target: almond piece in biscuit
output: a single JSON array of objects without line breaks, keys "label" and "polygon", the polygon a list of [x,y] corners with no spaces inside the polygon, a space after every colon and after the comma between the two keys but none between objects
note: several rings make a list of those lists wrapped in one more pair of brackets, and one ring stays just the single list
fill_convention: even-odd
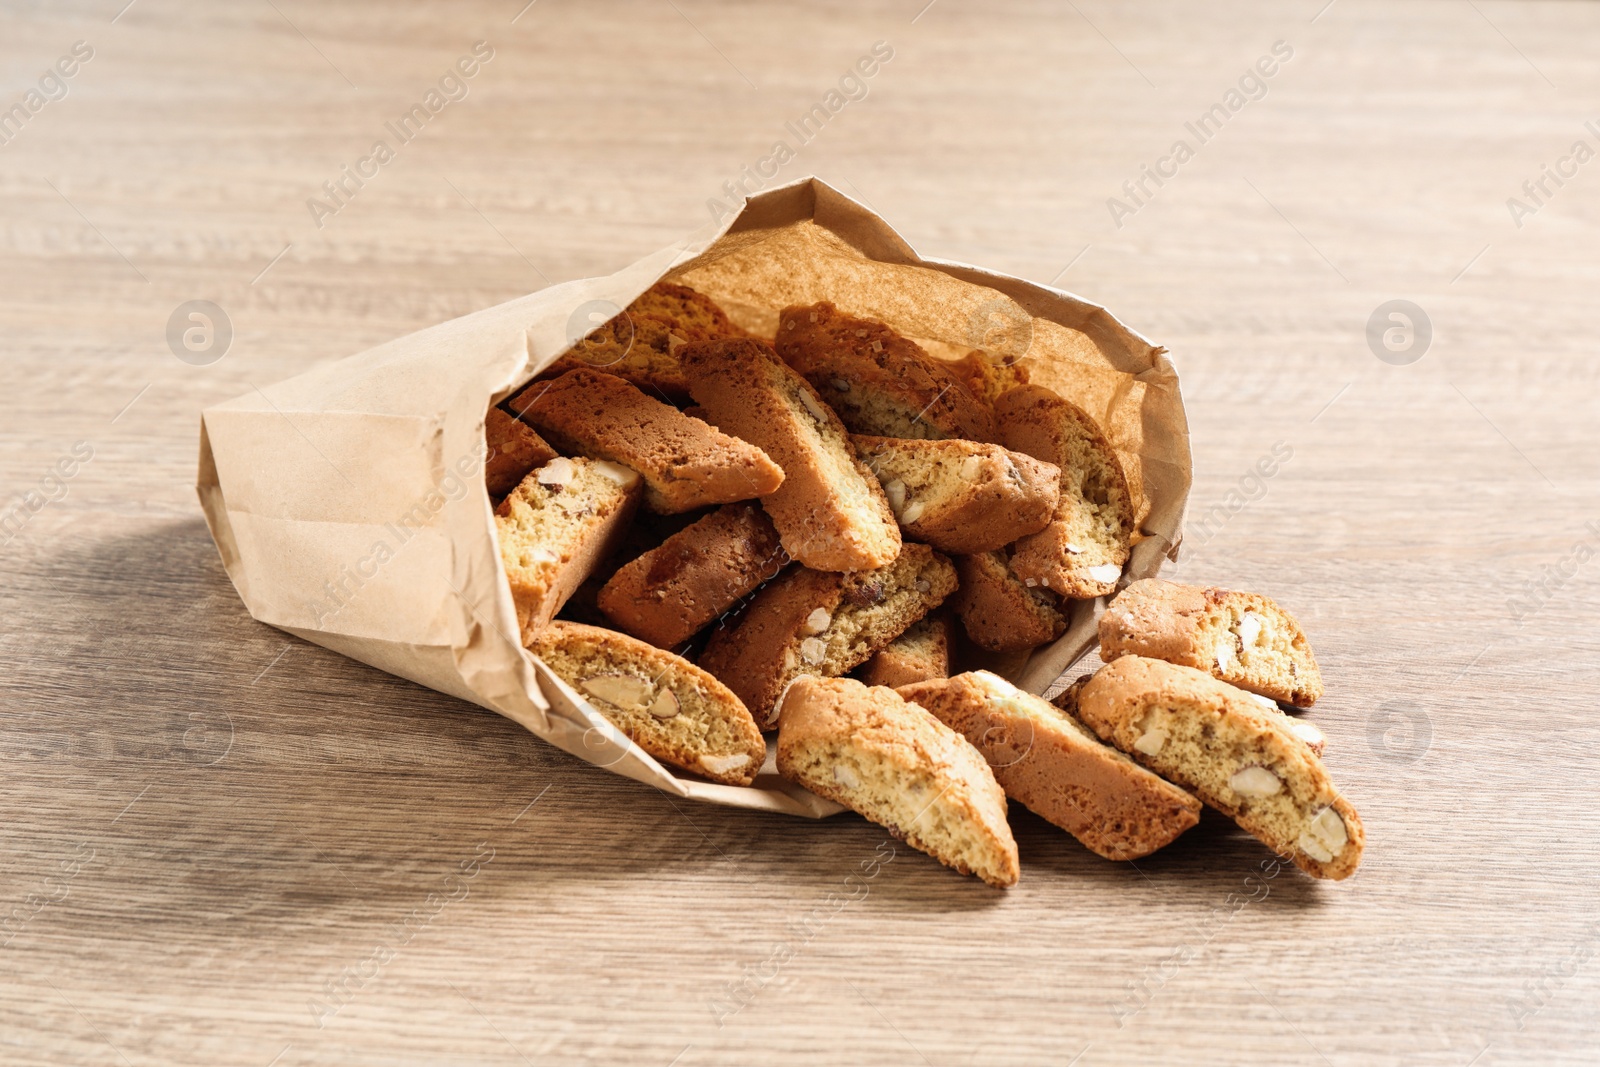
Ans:
[{"label": "almond piece in biscuit", "polygon": [[597,606],[617,628],[665,649],[676,647],[766,581],[774,577],[789,561],[780,544],[776,530],[759,505],[743,503],[726,505],[675,534],[619,569],[598,592]]},{"label": "almond piece in biscuit", "polygon": [[785,686],[798,675],[838,676],[856,668],[934,608],[956,588],[955,570],[950,561],[927,546],[908,542],[894,563],[876,570],[845,573],[818,571],[796,565],[760,589],[739,616],[727,628],[714,630],[698,662],[737,693],[764,729],[776,728],[776,701]]},{"label": "almond piece in biscuit", "polygon": [[542,378],[557,377],[573,369],[585,368],[603,371],[625,379],[646,392],[676,403],[688,400],[687,382],[675,353],[683,344],[706,340],[750,336],[730,320],[723,310],[707,297],[685,286],[661,280],[640,296],[622,312],[586,336],[542,374]]},{"label": "almond piece in biscuit", "polygon": [[727,435],[647,395],[617,376],[580,368],[552,381],[535,382],[515,400],[522,417],[564,451],[611,460],[636,469],[646,481],[644,504],[652,511],[671,514],[719,504],[764,497],[780,487],[784,472],[759,447]]},{"label": "almond piece in biscuit", "polygon": [[1319,757],[1292,731],[1285,716],[1266,710],[1249,694],[1196,669],[1129,654],[1104,667],[1076,691],[1077,716],[1104,739],[1163,777],[1187,788],[1310,875],[1341,880],[1356,871],[1364,845],[1364,832],[1358,813],[1333,785]]},{"label": "almond piece in biscuit", "polygon": [[1041,530],[1051,522],[1060,496],[1060,470],[1052,464],[990,444],[961,440],[923,440],[854,435],[851,439],[861,459],[875,472],[904,535],[954,555],[990,551]]},{"label": "almond piece in biscuit", "polygon": [[1061,470],[1060,497],[1053,520],[1041,531],[1018,540],[1011,563],[1013,571],[1024,580],[1031,579],[1065,597],[1086,599],[1113,593],[1128,558],[1135,525],[1135,509],[1128,482],[1117,455],[1092,419],[1083,411],[1046,388],[1030,385],[1010,390],[997,400],[994,408],[1000,442],[1007,448],[1055,465]]},{"label": "almond piece in biscuit", "polygon": [[886,646],[873,654],[860,669],[860,679],[867,685],[893,687],[948,677],[950,669],[950,649],[953,636],[951,618],[947,611],[939,609],[913,624]]},{"label": "almond piece in biscuit", "polygon": [[866,686],[852,679],[801,677],[787,690],[777,748],[777,769],[783,777],[850,808],[958,872],[975,874],[991,886],[1004,889],[1018,882],[1020,870],[1016,844],[1006,820],[1006,798],[984,759],[966,740],[926,710],[904,700],[891,689]]},{"label": "almond piece in biscuit", "polygon": [[749,713],[735,695],[713,677],[680,657],[615,631],[558,620],[537,633],[526,647],[645,752],[656,758],[728,785],[750,785],[766,757],[765,743]]},{"label": "almond piece in biscuit", "polygon": [[1063,829],[1101,857],[1117,861],[1137,859],[1162,848],[1198,822],[1202,805],[1196,798],[1109,747],[1064,712],[986,671],[959,674],[953,678],[898,687],[899,695],[927,709],[982,752],[1007,796]]},{"label": "almond piece in biscuit", "polygon": [[486,414],[485,437],[488,451],[485,463],[485,480],[488,494],[496,502],[512,491],[530,472],[559,455],[532,428],[497,408],[490,408]]},{"label": "almond piece in biscuit", "polygon": [[1055,595],[1041,585],[1029,586],[1013,573],[1005,550],[956,557],[959,588],[951,602],[973,644],[993,652],[1018,652],[1054,641],[1066,630],[1066,619],[1056,606]]},{"label": "almond piece in biscuit", "polygon": [[1100,655],[1107,663],[1126,653],[1154,658],[1206,671],[1223,681],[1268,698],[1301,707],[1310,707],[1323,693],[1323,682],[1310,644],[1297,620],[1270,598],[1258,594],[1192,586],[1158,579],[1146,579],[1129,584],[1111,603],[1099,622]]},{"label": "almond piece in biscuit", "polygon": [[903,438],[993,440],[993,418],[987,407],[972,396],[957,375],[946,365],[928,356],[921,347],[881,322],[842,313],[828,301],[809,306],[789,306],[780,313],[776,344],[778,354],[822,394],[853,433]]},{"label": "almond piece in biscuit", "polygon": [[901,534],[878,481],[858,458],[839,419],[805,380],[779,360],[769,345],[754,339],[689,344],[678,351],[694,399],[720,431],[757,445],[783,469],[784,484],[761,500],[791,558],[810,568],[829,571],[871,570],[892,562],[900,551]]},{"label": "almond piece in biscuit", "polygon": [[620,541],[642,491],[638,474],[629,468],[601,459],[557,457],[528,475],[495,510],[500,554],[514,601],[524,642],[552,619],[565,602]]}]

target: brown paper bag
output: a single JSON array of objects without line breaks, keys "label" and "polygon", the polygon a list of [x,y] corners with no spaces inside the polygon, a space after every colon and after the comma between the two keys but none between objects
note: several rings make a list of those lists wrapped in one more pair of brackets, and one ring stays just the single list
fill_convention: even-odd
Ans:
[{"label": "brown paper bag", "polygon": [[[884,321],[940,357],[959,358],[974,348],[1027,360],[1032,380],[1062,393],[1097,419],[1121,454],[1142,505],[1141,535],[1127,570],[1132,577],[1150,577],[1177,548],[1191,474],[1186,421],[1175,370],[1162,351],[1094,305],[1060,291],[966,265],[922,259],[877,215],[814,178],[756,195],[737,216],[606,277],[569,282],[417,332],[204,411],[197,490],[224,565],[253,618],[371,665],[498,712],[572,755],[683,797],[820,818],[840,808],[776,777],[771,755],[753,787],[739,788],[681,777],[643,752],[522,648],[482,477],[485,411],[546,367],[591,329],[664,276],[716,299],[740,325],[770,338],[782,306],[828,299],[847,312]],[[1093,643],[1099,604],[1076,603],[1064,636],[1006,673],[1022,687],[1041,693]]]}]

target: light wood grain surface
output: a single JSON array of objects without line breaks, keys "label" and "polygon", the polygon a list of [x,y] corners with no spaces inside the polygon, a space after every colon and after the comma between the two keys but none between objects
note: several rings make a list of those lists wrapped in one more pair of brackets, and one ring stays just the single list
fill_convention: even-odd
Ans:
[{"label": "light wood grain surface", "polygon": [[[0,150],[0,491],[55,497],[5,533],[0,562],[0,1062],[24,1064],[936,1064],[1592,1064],[1600,1046],[1596,691],[1600,688],[1600,368],[1594,332],[1600,164],[1569,155],[1600,113],[1599,10],[1586,3],[1299,1],[1291,3],[734,5],[702,0],[437,4],[87,0],[6,4],[0,17],[0,107],[10,108],[79,40],[94,52]],[[1266,590],[1302,615],[1330,688],[1317,710],[1333,775],[1366,818],[1370,849],[1352,882],[1316,885],[1292,870],[1264,880],[1265,849],[1218,819],[1136,866],[1102,861],[1020,810],[1021,885],[998,894],[898,845],[854,816],[818,823],[687,805],[563,756],[503,719],[296,641],[248,619],[219,565],[192,492],[199,409],[405,332],[563,280],[612,271],[702,225],[721,185],[757,161],[880,40],[894,55],[781,171],[783,181],[812,172],[875,207],[921,251],[1055,283],[1104,304],[1175,354],[1194,432],[1196,512],[1254,497],[1188,546],[1176,576]],[[494,57],[320,229],[306,206],[481,39]],[[1279,40],[1294,54],[1118,228],[1106,201],[1159,158]],[[175,359],[165,335],[174,308],[199,298],[222,306],[235,333],[225,357],[201,367]],[[1367,318],[1390,299],[1415,301],[1432,322],[1431,347],[1407,366],[1380,361],[1367,343]],[[1258,486],[1247,473],[1278,445],[1293,455]],[[1570,175],[1532,199],[1521,188],[1547,165]]]}]

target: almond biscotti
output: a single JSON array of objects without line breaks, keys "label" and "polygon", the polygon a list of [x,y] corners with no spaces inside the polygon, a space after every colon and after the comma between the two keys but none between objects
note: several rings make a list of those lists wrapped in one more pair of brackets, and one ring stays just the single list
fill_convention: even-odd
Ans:
[{"label": "almond biscotti", "polygon": [[1060,496],[1060,470],[1054,465],[990,444],[961,440],[923,440],[854,435],[851,439],[860,457],[877,476],[904,535],[954,555],[996,550],[1020,537],[1040,531],[1051,522]]},{"label": "almond biscotti", "polygon": [[897,688],[903,698],[927,709],[981,751],[1008,797],[1068,832],[1096,854],[1111,860],[1134,860],[1162,848],[1198,822],[1202,805],[1196,798],[1102,743],[1058,708],[988,672],[980,671]]},{"label": "almond biscotti", "polygon": [[860,668],[859,677],[867,685],[893,687],[949,677],[951,660],[952,624],[948,612],[941,608],[914,623],[887,645],[873,654]]},{"label": "almond biscotti", "polygon": [[794,566],[760,589],[728,628],[714,630],[698,663],[737,693],[765,730],[777,727],[777,698],[787,684],[801,674],[837,676],[854,669],[933,609],[956,588],[955,570],[950,561],[927,546],[908,541],[894,564],[871,571],[836,573]]},{"label": "almond biscotti", "polygon": [[552,381],[534,382],[512,402],[522,417],[563,451],[620,462],[638,471],[645,480],[645,507],[666,514],[766,496],[780,487],[785,474],[759,447],[724,433],[645,394],[618,376],[580,368]]},{"label": "almond biscotti", "polygon": [[639,475],[629,468],[599,459],[557,457],[528,475],[495,510],[499,546],[524,642],[550,621],[563,604],[618,543],[642,493]]},{"label": "almond biscotti", "polygon": [[678,656],[623,634],[577,623],[557,621],[536,633],[526,647],[643,750],[656,758],[728,785],[750,785],[765,758],[765,743],[750,714],[734,694],[709,674]]},{"label": "almond biscotti", "polygon": [[784,471],[783,485],[761,500],[790,556],[809,568],[830,571],[868,570],[890,564],[900,552],[901,533],[877,480],[857,456],[841,421],[806,381],[778,359],[770,346],[755,339],[694,343],[678,350],[692,396],[718,429],[762,448]]},{"label": "almond biscotti", "polygon": [[688,400],[687,382],[675,353],[683,344],[706,340],[749,336],[712,301],[689,287],[663,281],[656,283],[619,314],[584,337],[541,376],[554,378],[576,368],[598,369],[630,381],[643,390],[675,403]]},{"label": "almond biscotti", "polygon": [[1130,552],[1135,523],[1135,504],[1119,458],[1092,419],[1084,411],[1045,388],[1029,385],[1007,391],[994,403],[999,440],[1005,447],[1055,465],[1061,469],[1060,498],[1053,520],[1040,532],[1017,541],[1011,567],[1020,578],[1033,580],[1068,598],[1092,598],[1113,592]]},{"label": "almond biscotti", "polygon": [[1212,588],[1203,588],[1157,579],[1145,579],[1130,584],[1110,603],[1098,626],[1102,658],[1108,662],[1127,654],[1151,657],[1203,670],[1232,685],[1299,707],[1310,707],[1323,693],[1323,682],[1309,642],[1296,619],[1265,595]]},{"label": "almond biscotti", "polygon": [[825,396],[853,433],[902,438],[994,440],[993,418],[987,407],[976,399],[950,368],[927,355],[920,346],[880,322],[849,315],[824,302],[809,306],[791,306],[780,311],[776,345],[779,355]]},{"label": "almond biscotti", "polygon": [[1265,710],[1248,694],[1196,669],[1128,654],[1099,670],[1076,694],[1077,716],[1103,738],[1165,778],[1194,791],[1207,803],[1233,818],[1241,827],[1315,877],[1341,880],[1356,871],[1364,845],[1364,833],[1358,813],[1333,785],[1319,757],[1287,727],[1284,716]]},{"label": "almond biscotti", "polygon": [[485,463],[485,483],[489,495],[496,503],[515,488],[528,473],[559,455],[531,427],[492,406],[486,413],[485,440],[488,451]]},{"label": "almond biscotti", "polygon": [[777,750],[778,773],[815,793],[847,806],[960,873],[972,873],[998,889],[1014,885],[1021,875],[1016,845],[1007,821],[1005,796],[982,756],[961,736],[924,709],[899,697],[892,689],[866,686],[852,679],[801,677],[785,693]]},{"label": "almond biscotti", "polygon": [[731,503],[700,519],[619,569],[597,593],[597,606],[617,628],[665,649],[682,643],[777,573],[789,562],[776,530],[759,505]]},{"label": "almond biscotti", "polygon": [[1016,652],[1052,642],[1066,630],[1066,619],[1055,603],[1055,595],[1040,585],[1029,586],[1013,573],[1006,549],[956,558],[959,589],[952,599],[952,605],[973,644],[993,652]]}]

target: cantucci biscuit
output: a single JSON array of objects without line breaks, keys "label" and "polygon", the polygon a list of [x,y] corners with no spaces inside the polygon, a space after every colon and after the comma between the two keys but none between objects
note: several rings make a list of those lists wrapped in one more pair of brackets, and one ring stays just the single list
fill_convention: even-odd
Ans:
[{"label": "cantucci biscuit", "polygon": [[1008,391],[994,403],[999,440],[1005,447],[1056,465],[1061,471],[1060,498],[1053,520],[1040,532],[1017,541],[1011,569],[1024,580],[1031,579],[1066,597],[1084,599],[1112,593],[1130,553],[1135,521],[1135,505],[1118,456],[1092,419],[1083,411],[1046,388],[1030,385]]},{"label": "cantucci biscuit", "polygon": [[780,311],[776,345],[779,355],[824,395],[847,427],[854,433],[903,438],[964,438],[977,441],[993,441],[993,418],[986,406],[974,398],[949,366],[928,356],[920,346],[878,321],[860,318],[837,310],[833,304],[824,302],[809,306],[791,306]]},{"label": "cantucci biscuit", "polygon": [[1016,652],[1052,642],[1066,630],[1066,619],[1056,606],[1054,593],[1039,585],[1030,587],[1013,573],[1005,550],[956,557],[959,587],[951,602],[970,640],[978,646],[992,652]]},{"label": "cantucci biscuit", "polygon": [[783,470],[783,485],[761,500],[790,556],[809,568],[831,571],[867,570],[891,563],[900,551],[900,531],[877,480],[857,456],[839,419],[804,379],[778,359],[770,346],[754,339],[689,344],[678,351],[694,399],[717,428],[760,447]]},{"label": "cantucci biscuit", "polygon": [[1204,670],[1223,681],[1271,699],[1309,708],[1323,693],[1323,681],[1309,642],[1296,619],[1265,595],[1193,586],[1157,579],[1145,579],[1130,584],[1110,603],[1098,626],[1102,658],[1108,662],[1127,654],[1146,656]]},{"label": "cantucci biscuit", "polygon": [[559,455],[532,428],[497,408],[490,408],[486,413],[485,440],[488,451],[485,462],[485,482],[489,496],[496,502],[516,488],[526,475]]},{"label": "cantucci biscuit", "polygon": [[1040,531],[1051,522],[1060,496],[1060,470],[1055,466],[992,444],[961,440],[923,440],[856,435],[851,438],[861,458],[875,474],[904,535],[954,555],[996,550],[1023,536]]},{"label": "cantucci biscuit", "polygon": [[558,620],[536,633],[526,647],[639,747],[656,758],[729,785],[750,785],[765,758],[765,743],[750,714],[736,696],[713,677],[681,657],[615,631]]},{"label": "cantucci biscuit", "polygon": [[846,573],[826,572],[795,566],[761,588],[729,627],[714,630],[698,662],[738,694],[764,729],[776,728],[776,701],[786,684],[801,674],[837,677],[855,668],[929,612],[956,588],[955,570],[950,561],[927,546],[908,542],[894,563],[876,570]]},{"label": "cantucci biscuit", "polygon": [[997,354],[988,353],[982,350],[974,350],[953,364],[951,368],[967,387],[969,392],[982,402],[991,405],[1006,391],[1029,383],[1029,373],[1025,362],[1017,359],[1009,360]]},{"label": "cantucci biscuit", "polygon": [[1114,860],[1138,859],[1163,847],[1198,822],[1202,804],[1191,795],[1109,747],[1058,708],[986,671],[899,687],[900,696],[927,709],[982,752],[1007,796],[1063,829],[1100,856]]},{"label": "cantucci biscuit", "polygon": [[776,530],[759,505],[744,503],[727,505],[683,529],[619,569],[597,593],[597,606],[616,627],[662,648],[676,647],[733,606],[742,598],[775,575],[789,562],[781,547]]},{"label": "cantucci biscuit", "polygon": [[1104,667],[1076,691],[1077,716],[1104,739],[1160,775],[1191,790],[1273,849],[1316,878],[1343,879],[1356,871],[1364,846],[1364,830],[1356,810],[1334,787],[1319,757],[1288,727],[1285,715],[1266,710],[1249,694],[1196,669],[1129,654]]},{"label": "cantucci biscuit", "polygon": [[497,508],[496,521],[500,555],[508,579],[524,642],[550,621],[579,586],[618,543],[640,496],[641,482],[635,471],[609,461],[559,456],[528,475]]},{"label": "cantucci biscuit", "polygon": [[961,736],[924,709],[901,698],[891,689],[866,686],[854,679],[801,677],[786,691],[777,748],[778,773],[816,793],[848,807],[961,873],[972,873],[999,889],[1016,884],[1020,875],[1017,847],[1007,822],[1005,796],[982,756]]}]

